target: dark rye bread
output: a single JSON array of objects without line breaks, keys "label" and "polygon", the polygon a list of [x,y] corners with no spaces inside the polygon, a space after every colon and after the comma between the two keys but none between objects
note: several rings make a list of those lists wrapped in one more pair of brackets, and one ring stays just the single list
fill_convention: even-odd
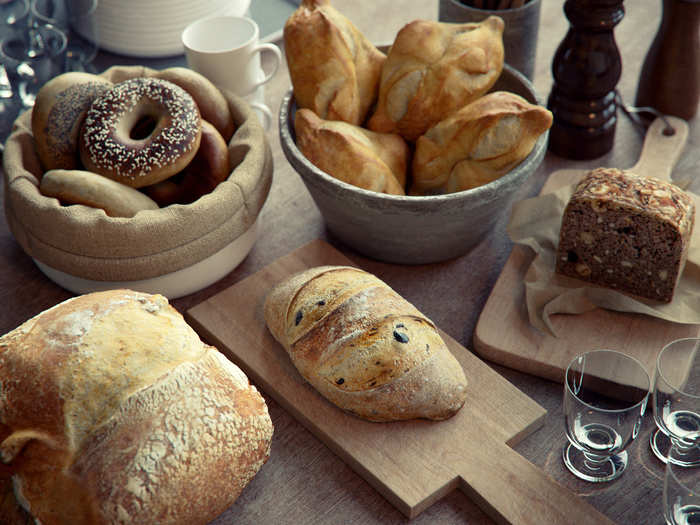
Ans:
[{"label": "dark rye bread", "polygon": [[683,190],[668,182],[616,169],[599,168],[587,174],[577,186],[569,201],[563,214],[556,263],[557,273],[642,297],[667,303],[672,300],[676,285],[685,263],[694,223],[695,206],[692,200]]}]

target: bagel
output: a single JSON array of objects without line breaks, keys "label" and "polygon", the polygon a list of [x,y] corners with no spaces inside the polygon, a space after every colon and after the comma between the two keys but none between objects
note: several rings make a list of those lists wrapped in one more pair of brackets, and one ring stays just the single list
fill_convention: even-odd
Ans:
[{"label": "bagel", "polygon": [[152,77],[172,82],[185,90],[193,97],[199,108],[203,120],[210,122],[219,132],[227,144],[231,138],[235,128],[232,116],[226,100],[220,90],[204,76],[190,69],[183,67],[173,67],[155,72]]},{"label": "bagel", "polygon": [[78,147],[80,130],[85,115],[93,100],[112,87],[112,82],[100,76],[81,72],[67,72],[50,80],[39,90],[32,112],[31,125],[37,154],[44,170],[57,169],[74,169],[79,167]]},{"label": "bagel", "polygon": [[145,187],[141,190],[162,207],[172,204],[188,204],[215,189],[217,185],[228,177],[230,173],[228,148],[222,136],[212,124],[203,119],[202,124],[202,137],[199,149],[193,160],[183,171],[168,179],[151,186]]},{"label": "bagel", "polygon": [[198,150],[201,138],[201,119],[199,110],[193,98],[182,88],[166,80],[138,77],[119,83],[94,100],[87,113],[82,127],[79,146],[81,159],[85,168],[131,187],[138,188],[162,181],[181,171],[192,159]]},{"label": "bagel", "polygon": [[133,217],[138,211],[150,209],[158,209],[157,203],[139,191],[92,172],[81,170],[70,170],[54,169],[46,172],[42,178],[39,189],[44,196],[57,198],[63,205],[80,204],[103,209],[108,216],[115,217]]}]

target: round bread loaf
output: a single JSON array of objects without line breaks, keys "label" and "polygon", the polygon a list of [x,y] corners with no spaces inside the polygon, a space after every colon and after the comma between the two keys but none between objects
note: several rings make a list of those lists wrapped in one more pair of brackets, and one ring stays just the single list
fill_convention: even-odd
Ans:
[{"label": "round bread loaf", "polygon": [[133,217],[138,211],[159,208],[158,204],[148,196],[136,189],[129,187],[97,174],[83,170],[65,170],[55,169],[45,173],[40,183],[40,192],[45,196],[57,198],[63,205],[80,204],[97,208],[103,209],[108,216],[115,217]]},{"label": "round bread loaf", "polygon": [[79,167],[78,143],[81,126],[92,101],[113,86],[111,81],[99,76],[80,72],[68,72],[51,79],[39,90],[32,112],[31,126],[37,154],[45,171],[52,169],[74,169]]},{"label": "round bread loaf", "polygon": [[193,159],[183,171],[168,179],[151,186],[143,187],[142,191],[162,207],[172,204],[189,204],[204,195],[213,191],[219,183],[226,179],[230,175],[228,149],[225,141],[215,127],[204,119],[202,125],[202,137],[198,151]]},{"label": "round bread loaf", "polygon": [[125,290],[113,290],[74,297],[38,315],[0,338],[0,430],[2,459],[11,468],[16,499],[38,523],[56,524],[119,523],[205,525],[231,505],[268,458],[273,428],[264,399],[239,368],[212,347],[205,345],[164,297]]},{"label": "round bread loaf", "polygon": [[136,188],[156,183],[169,177],[182,170],[192,159],[198,150],[201,137],[201,117],[195,101],[185,90],[170,82],[158,79],[138,77],[115,85],[92,103],[85,118],[80,138],[80,157],[86,169]]}]

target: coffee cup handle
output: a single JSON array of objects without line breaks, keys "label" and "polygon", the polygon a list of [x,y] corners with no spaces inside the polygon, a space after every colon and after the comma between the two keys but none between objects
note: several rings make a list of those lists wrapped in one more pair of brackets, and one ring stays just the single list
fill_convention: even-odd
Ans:
[{"label": "coffee cup handle", "polygon": [[249,104],[251,108],[259,110],[262,113],[264,122],[262,122],[265,131],[269,130],[272,124],[273,120],[273,116],[270,109],[264,104],[256,102],[250,102]]},{"label": "coffee cup handle", "polygon": [[272,52],[275,58],[273,63],[272,70],[261,80],[256,83],[251,89],[251,91],[264,84],[271,80],[278,70],[282,60],[281,53],[280,49],[275,44],[269,43],[264,43],[259,45],[254,48],[253,53],[263,53],[264,51],[268,51]]}]

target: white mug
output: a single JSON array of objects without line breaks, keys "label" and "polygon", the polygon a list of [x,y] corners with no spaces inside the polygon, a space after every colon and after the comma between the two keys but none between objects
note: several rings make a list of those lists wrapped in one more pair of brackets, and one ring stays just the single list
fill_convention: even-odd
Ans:
[{"label": "white mug", "polygon": [[[255,21],[247,17],[229,16],[218,16],[198,20],[186,27],[181,35],[188,66],[206,77],[216,85],[243,97],[250,95],[259,87],[266,83],[274,76],[281,62],[281,51],[276,45],[269,43],[259,43],[259,29]],[[271,52],[274,59],[271,71],[262,75],[261,52]]]}]

